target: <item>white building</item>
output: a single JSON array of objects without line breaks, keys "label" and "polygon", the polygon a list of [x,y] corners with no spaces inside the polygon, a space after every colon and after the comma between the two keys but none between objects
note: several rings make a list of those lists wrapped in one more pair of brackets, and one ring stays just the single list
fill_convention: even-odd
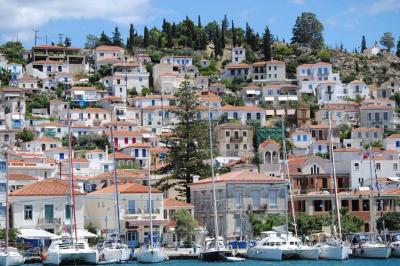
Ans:
[{"label": "white building", "polygon": [[[36,229],[40,228],[53,233],[59,233],[62,228],[71,224],[72,213],[72,209],[68,202],[67,198],[70,193],[70,184],[66,181],[58,179],[48,179],[35,182],[17,190],[11,193],[10,201],[12,206],[13,227],[17,229]],[[84,229],[85,196],[82,192],[75,191],[76,224],[78,229]]]},{"label": "white building", "polygon": [[101,45],[97,47],[96,48],[94,52],[94,58],[97,69],[98,68],[102,65],[113,64],[119,62],[123,62],[124,60],[124,48],[122,48],[118,46],[113,46]]},{"label": "white building", "polygon": [[234,47],[232,48],[231,57],[231,62],[235,64],[238,64],[243,62],[246,58],[246,53],[245,48],[241,47]]},{"label": "white building", "polygon": [[188,56],[165,56],[160,59],[160,63],[165,64],[169,64],[175,66],[191,66],[193,65],[193,61],[192,57]]}]

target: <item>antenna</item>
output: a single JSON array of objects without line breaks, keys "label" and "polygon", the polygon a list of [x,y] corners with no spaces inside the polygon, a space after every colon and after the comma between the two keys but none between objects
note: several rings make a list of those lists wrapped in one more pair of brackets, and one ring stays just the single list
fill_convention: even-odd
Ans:
[{"label": "antenna", "polygon": [[65,35],[63,33],[59,33],[57,34],[59,38],[59,44],[62,44],[63,35]]},{"label": "antenna", "polygon": [[34,35],[34,44],[36,47],[37,43],[38,35],[36,34],[40,31],[37,29],[33,29]]}]

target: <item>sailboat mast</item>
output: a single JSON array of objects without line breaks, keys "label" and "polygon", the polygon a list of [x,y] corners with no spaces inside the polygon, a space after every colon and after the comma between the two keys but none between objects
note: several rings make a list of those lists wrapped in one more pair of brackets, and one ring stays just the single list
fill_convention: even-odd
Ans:
[{"label": "sailboat mast", "polygon": [[[285,181],[286,179],[286,145],[285,140],[284,125],[283,116],[282,118],[281,124],[282,132],[282,152],[283,150],[282,157],[282,164],[281,168],[282,177]],[[285,211],[286,237],[286,241],[288,241],[289,235],[289,231],[288,224],[289,226],[288,211],[288,183],[284,183],[286,184],[285,195]]]},{"label": "sailboat mast", "polygon": [[[68,137],[69,157],[69,166],[70,186],[70,204],[71,202],[70,208],[72,208],[72,211],[70,217],[70,234],[72,240],[72,230],[74,230],[76,248],[77,246],[77,238],[76,217],[75,199],[74,186],[73,170],[72,155],[72,144],[71,129],[70,108],[70,102],[68,102],[67,119],[68,117]],[[73,218],[73,224],[72,221],[72,216]]]},{"label": "sailboat mast", "polygon": [[111,141],[113,157],[113,169],[114,189],[115,211],[115,217],[117,221],[117,226],[118,236],[115,238],[117,242],[119,239],[121,242],[121,232],[120,213],[119,199],[118,186],[118,179],[116,165],[115,146],[114,135],[113,131],[112,118],[112,111],[111,114],[111,127],[110,131],[111,135]]},{"label": "sailboat mast", "polygon": [[343,239],[342,238],[341,217],[339,207],[338,190],[338,186],[336,176],[335,160],[333,148],[333,137],[332,124],[330,108],[328,102],[328,109],[329,129],[329,147],[331,163],[331,178],[333,179],[334,193],[335,209],[338,228],[338,235],[339,239]]},{"label": "sailboat mast", "polygon": [[152,212],[152,202],[151,197],[152,193],[151,188],[151,154],[149,149],[148,162],[149,165],[148,170],[148,201],[150,221],[150,247],[153,247],[153,229]]},{"label": "sailboat mast", "polygon": [[9,194],[8,185],[8,177],[9,179],[8,170],[8,153],[6,150],[5,155],[5,161],[6,179],[6,192],[5,203],[6,207],[5,214],[5,239],[6,251],[8,250],[9,240],[9,220],[8,201],[8,192]]},{"label": "sailboat mast", "polygon": [[213,195],[213,200],[214,220],[215,241],[215,246],[217,249],[219,243],[218,239],[219,235],[217,211],[216,193],[215,178],[214,166],[213,149],[212,132],[211,111],[210,102],[208,102],[208,112],[209,132],[210,150],[211,168]]},{"label": "sailboat mast", "polygon": [[[297,238],[297,226],[295,213],[294,206],[293,196],[291,183],[290,179],[289,168],[287,152],[286,147],[284,122],[284,116],[282,116],[282,133],[283,137],[282,141],[283,145],[283,157],[285,166],[284,170],[286,174],[285,176],[287,179],[291,204],[292,213],[295,235]],[[288,210],[285,211],[288,212]],[[287,226],[288,228],[288,223]]]}]

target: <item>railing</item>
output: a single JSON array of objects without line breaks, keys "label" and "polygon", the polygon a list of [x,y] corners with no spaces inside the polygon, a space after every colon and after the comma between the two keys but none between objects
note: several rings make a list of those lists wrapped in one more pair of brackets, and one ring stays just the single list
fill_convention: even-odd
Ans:
[{"label": "railing", "polygon": [[243,141],[243,137],[230,137],[230,141],[233,142],[242,142]]},{"label": "railing", "polygon": [[61,224],[61,218],[38,218],[38,225],[52,225]]}]

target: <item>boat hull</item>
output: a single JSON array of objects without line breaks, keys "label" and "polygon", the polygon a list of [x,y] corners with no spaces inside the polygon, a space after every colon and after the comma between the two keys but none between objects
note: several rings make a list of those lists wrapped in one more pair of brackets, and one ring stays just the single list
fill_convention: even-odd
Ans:
[{"label": "boat hull", "polygon": [[221,250],[212,250],[210,251],[205,251],[201,253],[200,254],[200,259],[204,261],[226,261],[227,259],[227,257],[231,257],[233,256],[231,251]]},{"label": "boat hull", "polygon": [[24,263],[24,257],[18,252],[2,252],[0,255],[0,266],[15,266],[20,265]]},{"label": "boat hull", "polygon": [[345,260],[349,258],[350,251],[351,251],[349,246],[345,246],[337,245],[338,246],[330,245],[322,245],[320,248],[320,259],[333,260]]},{"label": "boat hull", "polygon": [[256,247],[249,248],[247,252],[247,257],[253,259],[263,260],[280,261],[282,260],[282,250],[277,248],[274,248],[266,246],[254,246]]},{"label": "boat hull", "polygon": [[131,250],[128,248],[103,248],[99,253],[100,261],[112,261],[119,262],[128,261],[130,258],[131,254]]},{"label": "boat hull", "polygon": [[305,246],[301,247],[295,247],[283,248],[282,251],[282,256],[284,260],[293,259],[301,259],[318,260],[320,255],[320,252],[318,248],[308,247],[309,246]]},{"label": "boat hull", "polygon": [[394,257],[400,257],[400,246],[396,247],[392,247],[392,250],[391,255]]},{"label": "boat hull", "polygon": [[390,257],[391,252],[391,248],[386,246],[384,247],[358,247],[353,249],[353,255],[354,257],[365,258],[383,258],[385,259]]},{"label": "boat hull", "polygon": [[163,250],[158,248],[153,248],[155,249],[147,249],[139,251],[137,255],[137,261],[141,263],[157,263],[162,262],[166,260],[168,260],[168,258],[165,254]]},{"label": "boat hull", "polygon": [[47,265],[51,265],[70,264],[70,263],[75,264],[84,264],[93,265],[97,264],[98,260],[98,255],[97,251],[87,251],[79,249],[68,249],[66,250],[62,250],[55,252],[48,252],[47,257],[43,264]]}]

